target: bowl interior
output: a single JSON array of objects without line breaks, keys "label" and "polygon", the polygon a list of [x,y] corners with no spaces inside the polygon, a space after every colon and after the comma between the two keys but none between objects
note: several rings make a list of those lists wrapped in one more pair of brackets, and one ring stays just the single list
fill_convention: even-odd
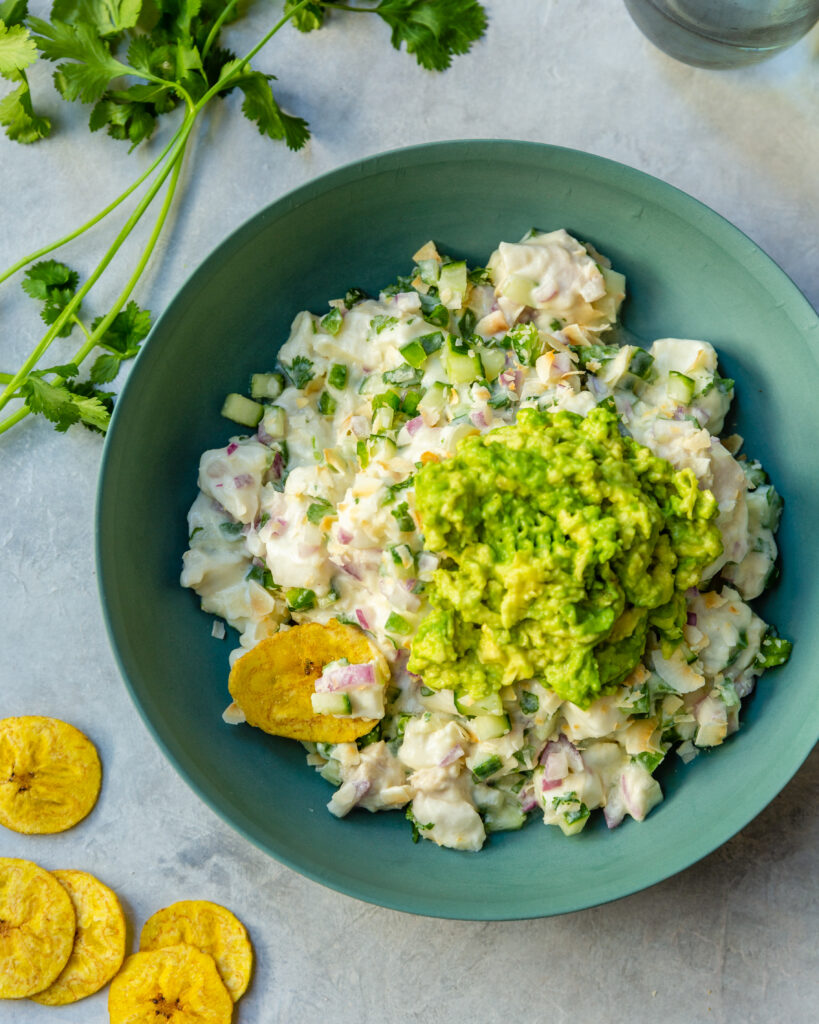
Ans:
[{"label": "bowl interior", "polygon": [[[492,919],[540,916],[590,906],[641,889],[698,860],[748,822],[787,782],[816,741],[819,712],[813,694],[813,666],[817,660],[817,535],[810,518],[819,498],[810,440],[819,435],[816,315],[783,273],[745,236],[695,200],[640,172],[582,153],[520,142],[463,142],[424,146],[370,159],[318,179],[265,209],[224,242],[193,275],[154,328],[120,399],[106,445],[98,508],[98,556],[101,591],[111,639],[135,702],[173,764],[210,805],[248,838],[301,873],[349,894],[401,910],[451,917]],[[516,240],[530,227],[560,228],[591,242],[628,276],[624,325],[645,341],[671,336],[709,339],[718,349],[724,374],[736,380],[735,427],[745,438],[748,455],[761,459],[787,503],[779,540],[783,567],[780,584],[757,605],[760,613],[797,641],[790,665],[765,676],[743,714],[743,730],[722,747],[684,767],[677,759],[661,780],[667,798],[642,825],[629,821],[611,833],[600,820],[570,840],[532,820],[520,833],[495,834],[479,856],[412,843],[402,815],[358,812],[339,822],[324,810],[331,788],[305,765],[301,745],[223,723],[230,642],[216,641],[193,593],[178,587],[188,508],[195,495],[198,459],[203,449],[224,445],[233,427],[218,414],[225,393],[245,390],[250,372],[270,370],[294,315],[304,307],[318,312],[353,285],[374,291],[411,267],[411,254],[430,237],[442,251],[483,263],[500,240]]]}]

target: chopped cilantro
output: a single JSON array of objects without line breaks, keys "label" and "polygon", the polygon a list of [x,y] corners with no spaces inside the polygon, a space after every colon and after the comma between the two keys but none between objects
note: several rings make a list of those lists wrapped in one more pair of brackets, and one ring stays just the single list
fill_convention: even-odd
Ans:
[{"label": "chopped cilantro", "polygon": [[296,388],[302,389],[315,377],[312,361],[303,356],[296,356],[290,365],[283,364],[285,370]]}]

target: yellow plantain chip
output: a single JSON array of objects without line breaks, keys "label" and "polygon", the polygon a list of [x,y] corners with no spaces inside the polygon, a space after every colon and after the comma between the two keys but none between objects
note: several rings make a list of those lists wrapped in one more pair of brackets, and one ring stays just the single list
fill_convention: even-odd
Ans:
[{"label": "yellow plantain chip", "polygon": [[30,996],[50,986],[60,973],[68,960],[73,945],[75,932],[75,913],[67,891],[51,874],[29,860],[0,857],[0,998],[17,999]]},{"label": "yellow plantain chip", "polygon": [[125,955],[126,925],[122,908],[115,893],[92,875],[78,870],[57,870],[52,873],[69,894],[76,916],[76,932],[73,948],[65,967],[50,987],[31,997],[34,1001],[46,1005],[63,1005],[75,1002],[93,994],[105,985],[119,970]]},{"label": "yellow plantain chip", "polygon": [[136,953],[128,958],[120,972],[111,983],[108,1001],[110,1024],[230,1024],[234,1004],[218,972],[213,958],[190,945],[179,944],[152,951]]},{"label": "yellow plantain chip", "polygon": [[354,665],[376,660],[385,678],[390,674],[383,656],[360,630],[332,619],[327,624],[303,623],[266,638],[235,662],[229,677],[229,690],[235,702],[244,713],[248,723],[272,734],[307,741],[330,743],[350,742],[370,732],[377,721],[361,718],[341,718],[313,713],[311,701],[315,682],[327,663],[344,658]]},{"label": "yellow plantain chip", "polygon": [[0,719],[0,823],[17,832],[28,834],[56,833],[69,829],[85,817],[95,805],[101,785],[101,765],[96,749],[89,739],[73,726],[56,719],[34,716]]},{"label": "yellow plantain chip", "polygon": [[183,943],[190,944],[213,958],[220,975],[234,1002],[244,993],[249,983],[253,960],[253,953],[246,927],[226,908],[207,901],[193,900],[178,902],[159,911],[150,917],[143,928],[140,939],[140,950],[150,950]]}]

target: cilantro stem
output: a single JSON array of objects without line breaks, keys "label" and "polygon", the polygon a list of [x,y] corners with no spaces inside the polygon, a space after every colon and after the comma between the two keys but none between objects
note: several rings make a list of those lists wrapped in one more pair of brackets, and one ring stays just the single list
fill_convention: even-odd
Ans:
[{"label": "cilantro stem", "polygon": [[[153,200],[168,176],[177,165],[177,159],[183,152],[195,120],[196,114],[188,114],[178,133],[176,142],[161,171],[139,203],[92,274],[66,305],[49,330],[0,395],[0,409],[6,406],[13,393],[35,366],[61,329],[76,310],[84,297],[105,270]],[[145,265],[140,260],[140,267]]]},{"label": "cilantro stem", "polygon": [[303,8],[315,0],[302,0],[296,5],[276,23],[260,41],[245,56],[238,60],[234,67],[222,78],[213,85],[200,99],[196,105],[196,110],[200,110],[219,92],[226,88],[231,80],[243,72],[244,67],[269,41],[275,34]]},{"label": "cilantro stem", "polygon": [[131,195],[160,165],[172,148],[181,130],[181,126],[151,165],[122,193],[100,212],[81,226],[67,235],[21,259],[0,276],[0,284],[32,262],[63,246],[81,235],[101,221]]},{"label": "cilantro stem", "polygon": [[[130,296],[155,248],[173,201],[182,167],[185,150],[184,144],[173,160],[172,175],[160,212],[143,253],[132,275],[110,310],[93,332],[89,332],[86,326],[74,313],[70,318],[81,328],[87,339],[77,351],[70,361],[79,366],[97,345]],[[25,405],[0,423],[0,434],[4,433],[28,415],[31,410]],[[2,382],[11,386],[15,379],[9,374],[2,374]]]},{"label": "cilantro stem", "polygon": [[204,44],[201,54],[203,62],[207,56],[225,21],[237,4],[238,0],[231,0],[226,5],[211,29]]}]

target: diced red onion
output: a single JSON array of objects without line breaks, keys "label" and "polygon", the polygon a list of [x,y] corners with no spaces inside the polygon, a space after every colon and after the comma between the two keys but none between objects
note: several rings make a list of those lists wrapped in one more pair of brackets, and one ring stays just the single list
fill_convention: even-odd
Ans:
[{"label": "diced red onion", "polygon": [[[356,609],[355,613],[358,620],[363,629],[369,630],[372,629],[362,609]],[[353,572],[352,575],[356,575]]]},{"label": "diced red onion", "polygon": [[525,813],[527,813],[534,809],[538,805],[536,800],[533,795],[528,795],[521,798],[521,810]]},{"label": "diced red onion", "polygon": [[545,792],[560,787],[563,783],[564,779],[548,780],[543,776],[541,789]]},{"label": "diced red onion", "polygon": [[606,823],[609,829],[617,827],[622,821],[625,815],[625,809],[622,803],[618,800],[609,800],[606,804],[603,810]]},{"label": "diced red onion", "polygon": [[276,452],[273,459],[269,472],[273,474],[273,479],[280,480],[284,469],[284,459],[281,452]]},{"label": "diced red onion", "polygon": [[560,351],[556,354],[553,361],[553,365],[561,374],[565,374],[571,371],[572,367],[571,359],[568,353]]},{"label": "diced red onion", "polygon": [[410,436],[414,436],[420,428],[424,426],[424,421],[423,416],[420,415],[406,422],[406,430]]},{"label": "diced red onion", "polygon": [[353,784],[355,788],[356,796],[356,804],[366,795],[370,788],[371,784],[368,780],[355,780]]},{"label": "diced red onion", "polygon": [[299,544],[297,550],[298,557],[302,559],[309,559],[315,556],[321,549],[320,545]]},{"label": "diced red onion", "polygon": [[687,625],[692,626],[697,626],[697,614],[689,611],[687,614],[686,621]]},{"label": "diced red onion", "polygon": [[567,753],[558,742],[550,742],[546,746],[540,756],[539,761],[544,767],[544,780],[551,782],[561,782],[569,772],[569,759]]},{"label": "diced red onion", "polygon": [[224,506],[214,499],[211,499],[211,506],[213,509],[221,514],[227,516],[232,522],[233,518],[227,511]]},{"label": "diced red onion", "polygon": [[625,809],[632,817],[637,818],[641,811],[635,800],[635,797],[628,783],[626,773],[623,773],[620,778],[620,791],[622,795]]},{"label": "diced red onion", "polygon": [[256,437],[259,442],[265,445],[269,445],[274,439],[265,429],[262,422],[260,422],[257,431]]},{"label": "diced red onion", "polygon": [[568,739],[565,735],[561,734],[557,740],[546,745],[540,758],[540,762],[545,765],[546,761],[550,754],[557,754],[559,751],[565,754],[569,769],[576,772],[584,771],[584,764],[581,756],[578,750]]},{"label": "diced red onion", "polygon": [[446,767],[459,759],[464,753],[463,748],[458,744],[453,747],[439,762],[439,767]]},{"label": "diced red onion", "polygon": [[486,428],[488,424],[485,414],[482,410],[472,411],[470,415],[470,419],[474,426],[478,428]]},{"label": "diced red onion", "polygon": [[239,447],[237,443],[231,442],[226,449],[226,454],[229,456],[233,454]]},{"label": "diced red onion", "polygon": [[277,517],[268,521],[267,525],[272,536],[280,536],[288,529],[288,520],[278,517]]},{"label": "diced red onion", "polygon": [[378,685],[376,680],[374,664],[370,663],[334,667],[327,671],[315,681],[315,689],[317,693],[325,692],[337,692],[359,687],[370,687]]},{"label": "diced red onion", "polygon": [[362,577],[356,569],[352,565],[348,564],[341,565],[342,571],[343,571],[355,579],[360,581]]},{"label": "diced red onion", "polygon": [[396,652],[395,663],[396,669],[401,669],[405,668],[408,661],[410,652],[405,648],[401,648]]},{"label": "diced red onion", "polygon": [[686,592],[686,596],[689,600],[699,596],[699,590],[695,587],[690,587]]},{"label": "diced red onion", "polygon": [[347,545],[351,543],[353,539],[353,535],[345,530],[339,528],[337,531],[336,536],[339,543],[343,545]]},{"label": "diced red onion", "polygon": [[415,586],[417,583],[417,579],[409,579],[404,581],[403,585],[405,589],[411,592],[413,591]]},{"label": "diced red onion", "polygon": [[246,473],[235,476],[233,481],[234,485],[238,490],[253,485],[254,479],[252,475]]},{"label": "diced red onion", "polygon": [[741,678],[735,681],[734,685],[738,698],[743,699],[751,694],[754,688],[755,680],[753,676],[745,678]]}]

